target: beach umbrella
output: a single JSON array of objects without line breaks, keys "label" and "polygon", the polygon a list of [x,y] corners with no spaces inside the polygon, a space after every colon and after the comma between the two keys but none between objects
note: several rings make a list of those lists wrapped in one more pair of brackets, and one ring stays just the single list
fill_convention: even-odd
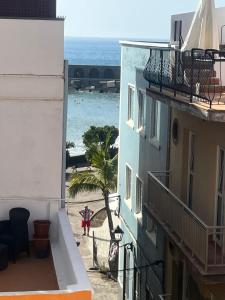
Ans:
[{"label": "beach umbrella", "polygon": [[219,33],[217,24],[216,20],[216,16],[215,5],[214,0],[200,0],[198,7],[194,15],[190,28],[183,45],[181,51],[190,50],[193,48],[212,49],[219,49]]}]

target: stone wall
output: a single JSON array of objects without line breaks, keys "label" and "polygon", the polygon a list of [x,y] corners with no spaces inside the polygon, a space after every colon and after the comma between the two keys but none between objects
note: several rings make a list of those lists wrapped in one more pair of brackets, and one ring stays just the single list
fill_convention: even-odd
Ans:
[{"label": "stone wall", "polygon": [[118,92],[120,87],[120,66],[105,66],[85,65],[69,65],[69,74],[68,72],[69,80],[69,87],[74,88],[78,90],[83,89],[95,90],[96,89],[104,92],[110,90]]}]

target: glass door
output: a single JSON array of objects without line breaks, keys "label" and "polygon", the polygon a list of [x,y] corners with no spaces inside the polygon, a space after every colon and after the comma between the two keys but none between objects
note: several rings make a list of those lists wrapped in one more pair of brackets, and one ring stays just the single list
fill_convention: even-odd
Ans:
[{"label": "glass door", "polygon": [[[217,180],[217,185],[216,204],[216,226],[224,226],[224,180],[225,160],[225,151],[223,148],[219,147],[218,154],[218,161]],[[223,242],[223,231],[219,229],[217,229],[216,235],[216,239],[218,243],[218,244],[222,246]]]},{"label": "glass door", "polygon": [[192,209],[193,199],[193,184],[194,180],[195,162],[195,152],[194,154],[195,148],[195,136],[191,131],[189,134],[189,145],[188,164],[188,171],[187,190],[187,203],[189,208]]}]

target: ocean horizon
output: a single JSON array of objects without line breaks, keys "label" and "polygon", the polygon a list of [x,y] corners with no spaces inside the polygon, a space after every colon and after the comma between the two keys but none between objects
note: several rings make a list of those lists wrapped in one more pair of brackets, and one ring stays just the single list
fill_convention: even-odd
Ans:
[{"label": "ocean horizon", "polygon": [[169,41],[164,39],[130,38],[120,38],[86,37],[75,37],[69,36],[64,38],[64,44],[65,52],[64,57],[68,60],[69,64],[88,65],[98,65],[119,66],[120,62],[121,50],[120,41],[125,40],[145,42],[167,42]]}]

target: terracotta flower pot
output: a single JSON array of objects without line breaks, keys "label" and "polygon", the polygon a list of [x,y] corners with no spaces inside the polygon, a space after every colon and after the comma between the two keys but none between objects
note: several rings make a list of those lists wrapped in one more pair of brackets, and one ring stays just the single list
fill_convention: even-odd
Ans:
[{"label": "terracotta flower pot", "polygon": [[37,238],[48,238],[49,234],[49,230],[51,222],[48,220],[36,220],[33,222],[34,226],[34,236]]}]

